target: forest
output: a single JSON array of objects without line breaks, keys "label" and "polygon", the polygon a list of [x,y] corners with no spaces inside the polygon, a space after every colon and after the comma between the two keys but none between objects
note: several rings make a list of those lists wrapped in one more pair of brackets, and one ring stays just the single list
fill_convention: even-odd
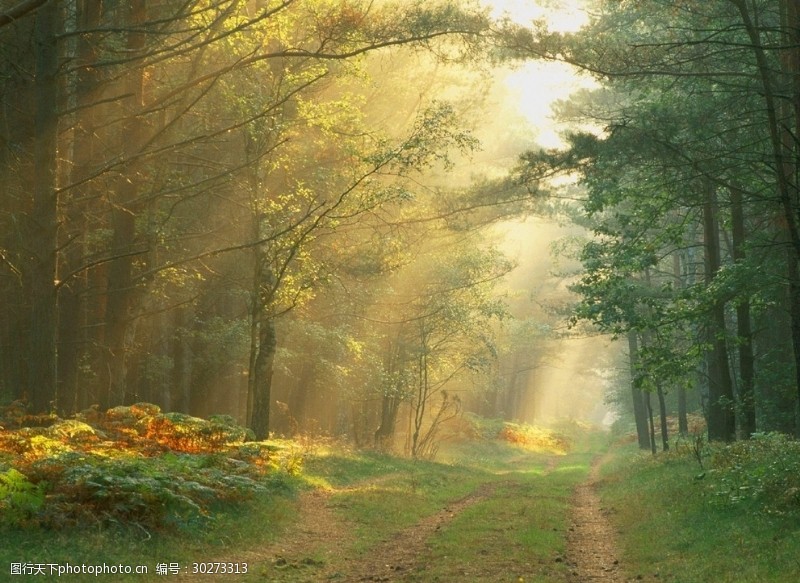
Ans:
[{"label": "forest", "polygon": [[[31,414],[69,415],[95,407],[102,411],[141,402],[196,416],[229,414],[263,440],[271,431],[291,436],[301,430],[348,436],[358,444],[392,443],[399,425],[412,428],[408,451],[431,447],[435,420],[457,415],[466,405],[484,414],[520,418],[529,374],[543,357],[556,320],[500,284],[515,266],[489,231],[494,224],[522,218],[541,202],[540,191],[508,174],[514,157],[531,139],[491,121],[487,95],[492,64],[517,58],[503,54],[502,27],[481,7],[417,2],[381,5],[334,2],[142,2],[45,3],[3,27],[5,59],[3,169],[8,182],[3,204],[2,281],[3,306],[1,388],[5,402],[22,401]],[[480,148],[479,133],[492,132],[492,151],[460,173]]]},{"label": "forest", "polygon": [[[649,443],[650,394],[663,416],[678,408],[684,433],[688,408],[704,412],[711,439],[728,441],[760,431],[797,432],[800,295],[796,136],[798,95],[792,7],[777,3],[598,3],[599,13],[577,33],[550,32],[544,19],[525,27],[471,3],[225,2],[22,2],[8,8],[3,26],[3,169],[0,394],[5,402],[22,401],[31,414],[69,414],[143,402],[198,416],[228,414],[263,438],[271,432],[319,431],[350,436],[359,445],[393,440],[399,424],[424,441],[434,419],[468,411],[522,421],[537,385],[531,379],[565,336],[602,333],[627,342],[633,397],[617,398],[636,414],[640,441]],[[563,148],[542,149],[503,108],[492,114],[492,68],[533,60],[563,61],[594,77],[598,84],[559,102],[557,113],[565,128]],[[517,258],[505,254],[494,229],[533,214],[573,223],[578,231],[560,252],[581,266],[565,268],[546,301],[523,301],[541,291],[532,280],[511,289],[502,282],[509,273],[550,249],[528,248]],[[601,369],[619,370],[625,365],[612,355]]]},{"label": "forest", "polygon": [[[301,491],[324,479],[329,492],[405,475],[414,497],[430,482],[439,502],[464,500],[464,509],[528,487],[521,476],[497,482],[520,462],[558,481],[564,513],[584,501],[588,512],[652,470],[624,479],[610,438],[658,460],[684,459],[687,480],[713,499],[788,520],[800,510],[800,379],[800,6],[791,0],[507,0],[0,0],[0,507],[2,528],[64,529],[123,523],[148,534],[194,528],[220,504],[250,504],[266,492]],[[600,577],[579,561],[582,543],[567,535],[555,563],[530,580],[579,581]],[[294,565],[312,581],[335,577],[336,559]],[[553,90],[547,70],[565,76],[567,92]],[[285,569],[286,559],[272,559],[269,569]],[[569,530],[555,517],[551,531]]]}]

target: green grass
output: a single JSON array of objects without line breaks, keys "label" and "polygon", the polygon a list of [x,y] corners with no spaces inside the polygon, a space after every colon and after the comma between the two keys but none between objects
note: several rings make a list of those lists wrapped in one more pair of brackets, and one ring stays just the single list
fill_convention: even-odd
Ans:
[{"label": "green grass", "polygon": [[410,467],[409,460],[371,451],[356,452],[333,450],[310,456],[304,466],[304,474],[314,479],[321,480],[320,485],[338,488],[342,488],[381,476],[385,476],[400,472],[407,472]]},{"label": "green grass", "polygon": [[572,492],[576,485],[586,479],[591,461],[596,451],[606,442],[603,435],[591,442],[579,441],[581,449],[563,456],[544,455],[497,443],[482,445],[492,451],[488,461],[495,475],[496,487],[491,496],[465,510],[430,540],[428,555],[419,563],[425,565],[424,573],[417,573],[418,581],[449,581],[470,582],[493,581],[554,583],[567,580],[567,568],[563,559]]},{"label": "green grass", "polygon": [[[417,571],[406,573],[404,581],[460,581],[559,582],[568,579],[563,557],[571,490],[587,476],[591,459],[606,446],[604,435],[586,434],[574,440],[576,450],[564,456],[539,453],[495,441],[464,442],[443,447],[438,464],[370,453],[337,453],[315,459],[306,464],[306,481],[337,489],[330,498],[342,521],[349,524],[354,534],[349,549],[354,555],[365,554],[403,528],[441,510],[450,501],[456,500],[484,484],[491,484],[491,495],[472,505],[435,533],[417,562]],[[784,467],[791,462],[769,450],[716,450],[715,459],[734,460],[730,467],[701,470],[692,456],[671,454],[653,459],[630,446],[617,448],[602,472],[601,493],[612,520],[620,530],[622,568],[628,577],[652,582],[691,583],[768,583],[800,580],[800,532],[798,514],[770,504],[763,497],[750,499],[724,491],[732,484],[755,484],[778,459]],[[296,580],[314,581],[313,563]],[[741,468],[750,468],[747,480]]]},{"label": "green grass", "polygon": [[449,501],[464,497],[478,487],[479,483],[492,479],[491,474],[478,468],[397,457],[366,452],[348,458],[336,457],[323,458],[308,465],[308,470],[343,489],[332,494],[330,503],[341,519],[352,526],[354,537],[353,549],[356,553],[369,551],[372,546],[397,531],[414,524],[423,518],[438,511]]},{"label": "green grass", "polygon": [[520,577],[527,581],[562,581],[565,574],[563,564],[556,560],[564,551],[563,535],[569,496],[564,492],[543,491],[537,483],[524,485],[515,480],[498,486],[492,497],[467,509],[450,523],[431,540],[428,554],[420,563],[426,565],[422,580],[441,581],[518,581]]},{"label": "green grass", "polygon": [[[482,440],[443,445],[439,461],[414,460],[376,453],[319,447],[309,452],[300,475],[290,475],[279,469],[266,482],[267,489],[250,500],[220,503],[208,509],[211,517],[181,525],[176,530],[152,529],[101,520],[87,526],[48,530],[37,527],[0,527],[0,580],[8,576],[10,563],[98,564],[148,565],[149,576],[107,577],[73,576],[68,579],[77,583],[101,580],[158,581],[169,577],[154,575],[157,562],[190,565],[193,561],[241,557],[283,538],[298,515],[297,495],[304,490],[316,488],[328,491],[327,503],[343,526],[347,539],[335,542],[344,553],[328,554],[327,548],[307,549],[308,554],[285,567],[262,555],[261,563],[250,563],[248,576],[236,576],[236,581],[317,581],[322,570],[348,573],[345,560],[357,560],[404,529],[442,511],[448,505],[482,488],[489,494],[443,525],[429,541],[417,564],[425,566],[425,573],[408,573],[409,581],[565,581],[567,571],[562,559],[571,492],[575,484],[585,479],[591,458],[604,441],[602,437],[594,441],[573,440],[581,449],[565,455],[547,454],[498,441]],[[41,577],[18,577],[13,580],[47,580]]]},{"label": "green grass", "polygon": [[767,513],[761,502],[749,500],[731,504],[726,492],[719,489],[726,482],[725,471],[712,469],[702,472],[696,461],[687,456],[662,456],[654,460],[649,455],[641,456],[632,446],[617,451],[614,461],[606,467],[601,492],[604,502],[611,510],[612,519],[621,531],[622,565],[629,576],[668,583],[781,583],[800,580],[800,516],[796,513]]}]

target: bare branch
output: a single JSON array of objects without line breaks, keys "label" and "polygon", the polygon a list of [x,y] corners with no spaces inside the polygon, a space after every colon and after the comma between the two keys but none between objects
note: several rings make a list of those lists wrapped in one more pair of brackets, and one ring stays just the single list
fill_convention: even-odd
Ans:
[{"label": "bare branch", "polygon": [[34,11],[46,3],[49,0],[25,0],[5,12],[0,13],[0,27],[10,24],[25,16],[29,13]]}]

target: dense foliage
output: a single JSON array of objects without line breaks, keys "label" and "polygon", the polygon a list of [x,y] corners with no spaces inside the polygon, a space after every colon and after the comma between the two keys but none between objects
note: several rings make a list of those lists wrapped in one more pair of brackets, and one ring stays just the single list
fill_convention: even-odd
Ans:
[{"label": "dense foliage", "polygon": [[[412,452],[430,451],[443,395],[449,395],[443,416],[460,408],[459,403],[490,384],[503,308],[494,289],[511,265],[480,230],[500,219],[520,215],[531,207],[531,194],[510,184],[490,162],[471,165],[477,187],[447,173],[478,151],[477,120],[485,110],[492,22],[476,1],[372,2],[357,0],[194,0],[177,4],[147,0],[113,3],[53,1],[20,5],[18,19],[0,22],[2,129],[0,136],[0,303],[0,402],[25,401],[31,413],[67,416],[96,405],[102,411],[143,401],[192,415],[229,414],[263,440],[272,432],[295,434],[299,428],[349,435],[359,443],[393,443],[399,411],[414,420]],[[512,151],[519,134],[501,146]]]},{"label": "dense foliage", "polygon": [[113,524],[136,525],[146,529],[183,528],[205,520],[213,520],[215,508],[242,502],[280,486],[281,477],[300,472],[303,456],[298,446],[273,442],[254,442],[250,431],[235,424],[228,418],[200,419],[177,413],[161,413],[157,405],[143,404],[116,407],[103,413],[91,410],[69,419],[50,417],[48,426],[26,427],[33,420],[14,406],[6,408],[0,431],[0,513],[6,525],[57,528]]},{"label": "dense foliage", "polygon": [[[692,401],[704,411],[711,440],[730,441],[762,431],[800,432],[798,377],[800,370],[800,245],[797,169],[800,165],[797,128],[800,117],[797,35],[799,17],[794,3],[780,0],[692,2],[617,2],[600,0],[583,30],[573,34],[552,33],[545,26],[509,33],[506,49],[517,56],[563,60],[594,76],[598,88],[575,95],[560,106],[561,117],[574,125],[563,148],[525,154],[519,169],[520,181],[533,183],[557,175],[577,180],[584,191],[564,190],[563,196],[572,198],[571,216],[592,233],[577,254],[584,267],[572,288],[581,298],[572,316],[573,324],[585,321],[628,342],[632,393],[641,447],[654,447],[650,395],[657,394],[662,428],[666,425],[668,394],[679,395],[672,405],[682,420],[680,430],[685,434],[688,403]],[[663,432],[663,448],[668,448],[669,437]]]},{"label": "dense foliage", "polygon": [[713,449],[710,453],[711,460],[707,477],[711,484],[708,489],[725,504],[754,506],[756,510],[770,514],[800,514],[800,443],[780,434],[757,434],[750,441],[737,443],[725,448]]}]

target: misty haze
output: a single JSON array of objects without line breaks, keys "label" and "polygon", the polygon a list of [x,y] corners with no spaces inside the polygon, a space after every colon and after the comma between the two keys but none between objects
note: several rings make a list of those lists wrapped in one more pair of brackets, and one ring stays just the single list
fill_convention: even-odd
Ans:
[{"label": "misty haze", "polygon": [[621,1],[584,0],[0,0],[0,171],[0,537],[0,580],[141,581],[552,581],[782,582],[798,579],[800,484],[800,11],[792,0]]}]

